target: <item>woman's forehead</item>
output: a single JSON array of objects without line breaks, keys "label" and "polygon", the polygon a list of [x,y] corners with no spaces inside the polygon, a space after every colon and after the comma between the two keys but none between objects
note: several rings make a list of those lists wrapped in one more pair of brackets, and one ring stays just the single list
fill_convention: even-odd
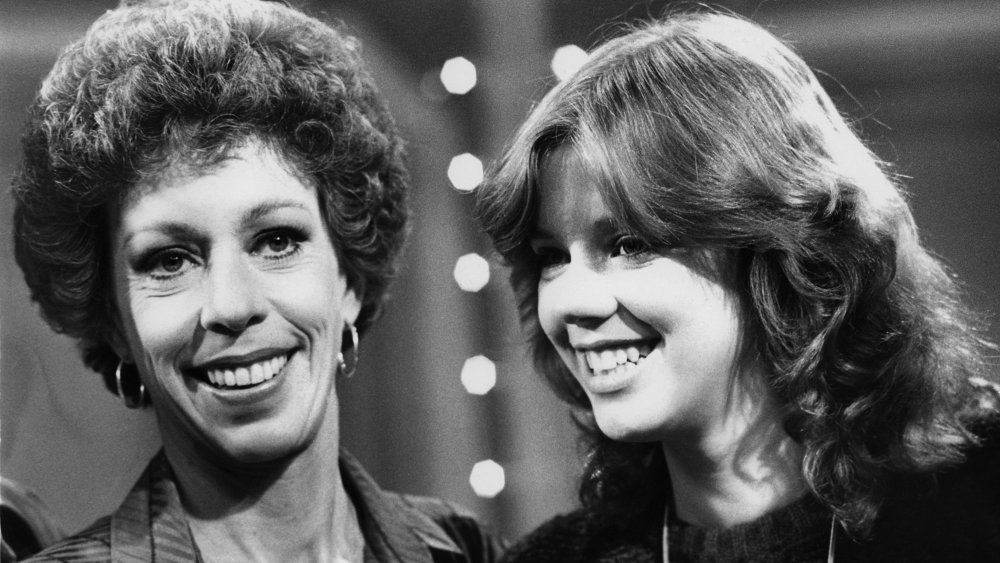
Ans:
[{"label": "woman's forehead", "polygon": [[536,195],[537,215],[534,227],[536,235],[574,232],[581,229],[608,231],[620,229],[619,219],[608,204],[608,191],[598,172],[586,162],[580,152],[570,145],[563,145],[550,151],[540,167]]},{"label": "woman's forehead", "polygon": [[148,159],[147,163],[139,169],[138,178],[123,194],[123,203],[128,203],[162,186],[174,185],[194,180],[200,177],[214,174],[234,161],[250,157],[261,162],[266,162],[271,168],[280,169],[304,182],[305,178],[287,157],[272,144],[256,137],[250,137],[214,145],[202,147],[187,145],[167,146],[162,148],[157,155]]}]

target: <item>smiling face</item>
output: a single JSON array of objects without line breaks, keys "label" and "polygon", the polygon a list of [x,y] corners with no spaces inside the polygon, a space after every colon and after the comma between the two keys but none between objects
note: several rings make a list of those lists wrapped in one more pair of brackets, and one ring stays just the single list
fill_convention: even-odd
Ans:
[{"label": "smiling face", "polygon": [[589,397],[598,426],[609,437],[620,440],[665,440],[677,433],[703,435],[721,427],[739,402],[730,400],[739,382],[735,376],[741,329],[736,298],[716,282],[689,268],[693,250],[648,247],[642,240],[628,233],[613,217],[585,163],[571,147],[560,147],[547,159],[540,179],[539,219],[530,243],[542,266],[538,290],[538,315],[543,331]]},{"label": "smiling face", "polygon": [[320,212],[315,189],[303,183],[279,157],[257,144],[248,144],[219,165],[202,172],[167,173],[137,187],[123,205],[113,237],[115,300],[122,332],[114,348],[125,360],[135,362],[151,397],[166,448],[196,451],[198,457],[250,463],[281,459],[309,447],[323,428],[334,441],[337,437],[337,407],[334,383],[342,329],[357,316],[361,303],[347,284]]}]

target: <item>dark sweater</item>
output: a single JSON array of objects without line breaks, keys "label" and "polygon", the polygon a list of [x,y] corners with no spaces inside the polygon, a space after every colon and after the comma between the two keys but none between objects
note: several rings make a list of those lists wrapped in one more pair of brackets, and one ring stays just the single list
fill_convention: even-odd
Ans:
[{"label": "dark sweater", "polygon": [[[837,534],[836,562],[1000,562],[1000,429],[995,426],[983,429],[984,445],[969,452],[965,463],[934,474],[895,477],[886,501],[867,541],[854,541],[841,531]],[[672,521],[670,527],[670,561],[790,563],[826,562],[831,513],[811,496],[754,521],[725,530],[710,530]],[[508,551],[503,563],[587,563],[662,562],[662,519],[650,518],[642,529],[613,530],[599,525],[597,519],[582,509],[551,519]]]}]

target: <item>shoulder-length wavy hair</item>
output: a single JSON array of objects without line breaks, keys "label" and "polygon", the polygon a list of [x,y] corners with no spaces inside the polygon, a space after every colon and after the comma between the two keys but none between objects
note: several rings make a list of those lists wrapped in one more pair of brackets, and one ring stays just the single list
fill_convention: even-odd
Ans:
[{"label": "shoulder-length wavy hair", "polygon": [[357,326],[362,331],[379,315],[407,232],[409,184],[402,141],[351,36],[280,3],[242,0],[152,0],[127,2],[99,18],[82,38],[63,51],[32,105],[23,140],[23,161],[13,183],[15,253],[31,292],[45,319],[57,331],[78,339],[86,365],[102,374],[113,392],[116,358],[107,341],[115,318],[110,291],[109,221],[116,216],[121,201],[138,181],[169,166],[206,167],[219,163],[245,142],[260,142],[284,158],[316,189],[323,216],[349,283],[363,300]]},{"label": "shoulder-length wavy hair", "polygon": [[536,365],[558,395],[577,409],[593,449],[581,489],[583,504],[618,525],[629,526],[664,489],[666,468],[658,444],[618,444],[599,433],[586,396],[540,328],[537,311],[539,265],[527,244],[537,219],[541,169],[555,147],[574,146],[618,221],[653,245],[710,249],[727,260],[727,283],[743,304],[745,351],[765,368],[767,381],[785,407],[787,431],[805,447],[804,474],[810,488],[851,532],[865,533],[876,516],[890,473],[929,470],[961,459],[961,448],[976,441],[965,425],[975,387],[969,380],[984,371],[976,320],[960,305],[955,284],[940,263],[919,243],[914,221],[897,185],[844,121],[806,64],[785,45],[759,26],[734,16],[705,12],[677,14],[630,31],[598,48],[580,70],[554,88],[534,109],[477,194],[477,217],[511,268],[511,279]]}]

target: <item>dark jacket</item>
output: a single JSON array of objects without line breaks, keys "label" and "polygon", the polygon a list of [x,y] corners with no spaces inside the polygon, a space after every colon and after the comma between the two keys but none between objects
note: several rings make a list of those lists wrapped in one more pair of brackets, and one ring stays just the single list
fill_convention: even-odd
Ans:
[{"label": "dark jacket", "polygon": [[[433,563],[494,562],[499,554],[499,545],[495,538],[477,522],[471,514],[437,499],[404,495],[382,491],[351,456],[342,451],[340,464],[345,487],[355,506],[365,540],[365,562]],[[182,511],[177,489],[165,456],[161,451],[152,461],[121,505],[112,515],[103,518],[82,532],[50,547],[27,561],[34,562],[149,562],[174,563],[202,561]]]},{"label": "dark jacket", "polygon": [[[993,421],[974,429],[983,439],[981,446],[968,451],[965,463],[931,474],[897,476],[890,484],[889,494],[867,541],[857,541],[841,532],[835,535],[835,562],[907,562],[911,563],[970,562],[1000,562],[1000,425]],[[793,563],[826,562],[832,514],[818,501],[809,497],[756,521],[728,530],[696,530],[677,538],[671,525],[671,563],[684,561],[677,552],[695,553],[694,561]],[[600,524],[595,516],[581,509],[548,521],[509,550],[503,559],[504,563],[613,563],[662,562],[662,518],[649,518],[646,526],[613,529]],[[674,541],[684,542],[683,549],[675,550]]]}]

